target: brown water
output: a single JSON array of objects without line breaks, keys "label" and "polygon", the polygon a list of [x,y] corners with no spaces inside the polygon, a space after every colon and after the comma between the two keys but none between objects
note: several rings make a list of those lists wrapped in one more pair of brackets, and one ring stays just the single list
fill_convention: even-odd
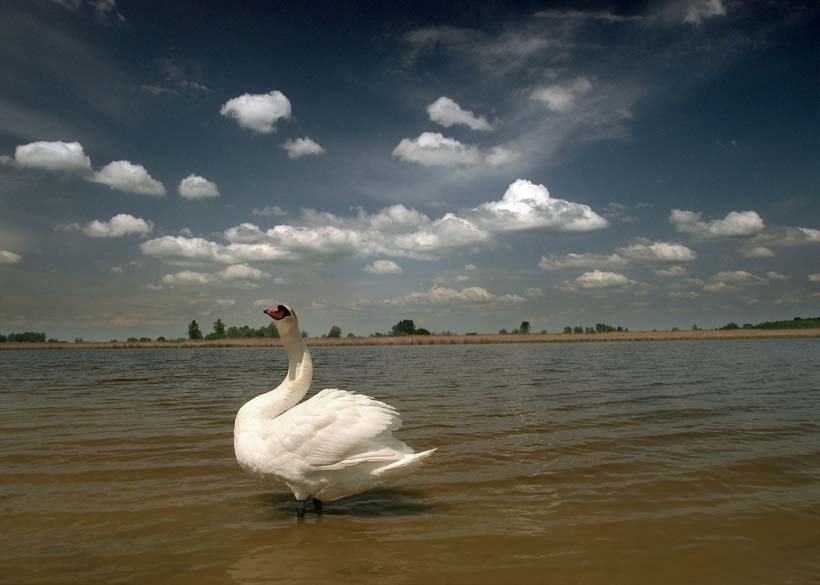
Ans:
[{"label": "brown water", "polygon": [[440,448],[425,468],[400,484],[327,505],[324,517],[296,522],[291,494],[267,492],[237,469],[232,452],[233,415],[243,402],[276,384],[286,370],[284,353],[277,349],[79,350],[0,352],[0,507],[0,582],[11,584],[175,583],[528,584],[820,583],[820,343],[810,339],[706,342],[330,348],[315,349],[316,389],[336,386],[371,394],[398,407],[406,421],[400,436],[417,449]]}]

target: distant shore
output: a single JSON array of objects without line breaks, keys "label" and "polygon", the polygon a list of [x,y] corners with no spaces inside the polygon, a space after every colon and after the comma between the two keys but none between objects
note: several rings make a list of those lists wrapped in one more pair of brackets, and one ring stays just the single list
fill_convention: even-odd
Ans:
[{"label": "distant shore", "polygon": [[[618,341],[657,341],[784,338],[820,338],[820,328],[807,329],[773,329],[769,330],[753,329],[716,330],[648,331],[572,334],[560,333],[534,334],[486,334],[439,336],[418,336],[334,338],[310,338],[306,340],[308,346],[366,346],[389,345],[444,345],[467,344],[521,343],[613,342]],[[228,338],[215,340],[128,342],[86,342],[30,343],[12,342],[0,343],[0,350],[51,349],[128,349],[151,348],[200,348],[265,347],[282,345],[279,339],[267,338]]]}]

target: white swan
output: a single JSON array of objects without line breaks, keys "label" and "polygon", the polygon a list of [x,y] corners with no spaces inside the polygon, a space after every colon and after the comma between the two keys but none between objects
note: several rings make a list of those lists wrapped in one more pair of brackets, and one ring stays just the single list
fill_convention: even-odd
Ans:
[{"label": "white swan", "polygon": [[235,421],[234,445],[237,461],[242,469],[262,479],[283,482],[291,489],[297,501],[297,517],[304,517],[307,499],[312,499],[317,513],[321,513],[322,500],[331,501],[364,491],[412,471],[436,450],[417,452],[391,435],[401,424],[399,413],[392,407],[369,397],[337,389],[325,389],[308,400],[298,404],[309,389],[312,379],[312,360],[301,335],[295,311],[287,305],[263,311],[273,318],[288,356],[289,367],[287,376],[278,387],[249,401],[240,408]]}]

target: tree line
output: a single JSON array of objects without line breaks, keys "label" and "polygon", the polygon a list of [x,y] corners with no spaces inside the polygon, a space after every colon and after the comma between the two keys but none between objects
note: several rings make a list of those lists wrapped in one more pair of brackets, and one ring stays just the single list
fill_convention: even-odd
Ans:
[{"label": "tree line", "polygon": [[811,317],[807,318],[799,317],[795,317],[791,320],[768,321],[755,324],[747,323],[739,325],[735,322],[728,323],[720,328],[722,330],[747,329],[791,329],[814,328],[820,328],[820,317]]}]

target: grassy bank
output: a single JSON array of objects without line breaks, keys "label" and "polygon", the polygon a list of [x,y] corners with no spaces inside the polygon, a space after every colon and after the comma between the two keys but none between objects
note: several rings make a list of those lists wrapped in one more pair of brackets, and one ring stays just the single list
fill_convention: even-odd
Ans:
[{"label": "grassy bank", "polygon": [[[442,336],[364,337],[360,338],[309,338],[306,343],[310,346],[364,346],[387,345],[440,345],[463,344],[596,342],[627,341],[717,340],[722,339],[803,338],[820,338],[820,328],[812,329],[790,329],[768,330],[744,329],[732,330],[652,331],[619,332],[588,334],[566,334],[562,333],[517,335],[513,334],[489,334]],[[31,349],[117,349],[150,348],[265,347],[282,345],[278,339],[262,338],[242,338],[175,342],[90,342],[68,343],[23,343],[9,342],[0,344],[0,349],[12,350]]]}]

